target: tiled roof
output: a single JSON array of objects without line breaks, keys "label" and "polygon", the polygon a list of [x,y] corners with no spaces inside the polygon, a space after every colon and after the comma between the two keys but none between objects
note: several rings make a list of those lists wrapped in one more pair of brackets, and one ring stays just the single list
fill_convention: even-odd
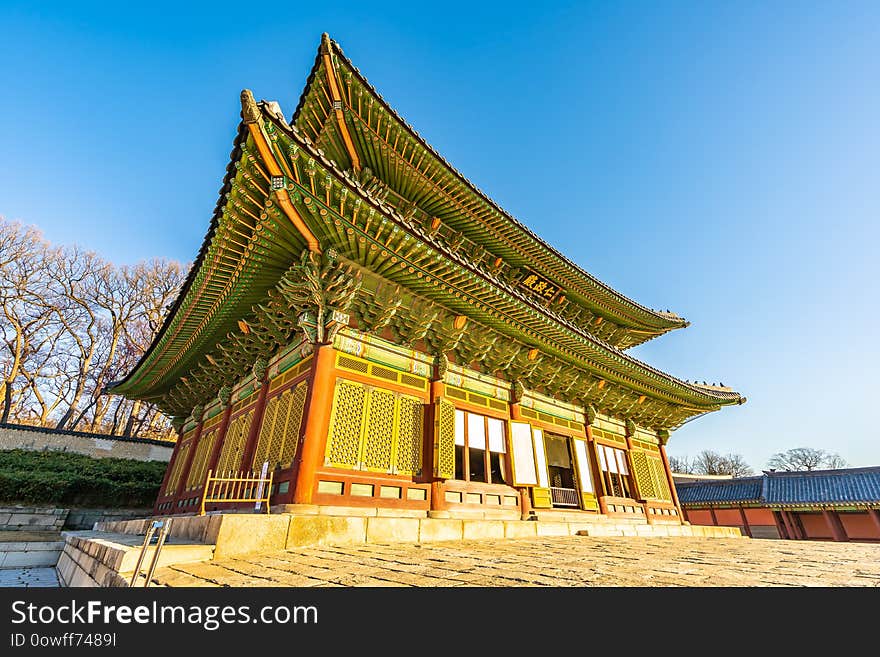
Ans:
[{"label": "tiled roof", "polygon": [[682,505],[700,505],[709,503],[756,502],[772,505],[829,505],[874,504],[880,503],[880,467],[868,467],[806,472],[766,472],[758,477],[741,478],[723,481],[701,481],[682,483],[676,486]]},{"label": "tiled roof", "polygon": [[729,502],[752,502],[760,500],[762,489],[762,477],[750,477],[746,478],[738,478],[720,481],[696,481],[676,484],[676,488],[681,504],[698,503]]},{"label": "tiled roof", "polygon": [[765,481],[764,499],[769,503],[782,504],[804,503],[811,504],[822,504],[875,503],[880,502],[880,467],[789,473],[768,473],[764,475]]}]

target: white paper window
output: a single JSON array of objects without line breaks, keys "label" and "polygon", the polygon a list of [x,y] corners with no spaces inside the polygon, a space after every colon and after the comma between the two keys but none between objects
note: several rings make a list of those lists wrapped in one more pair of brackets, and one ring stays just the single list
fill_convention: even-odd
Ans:
[{"label": "white paper window", "polygon": [[620,474],[628,475],[629,473],[625,451],[621,450],[613,450],[616,452],[619,469]]},{"label": "white paper window", "polygon": [[533,428],[533,435],[535,455],[539,487],[549,487],[549,479],[547,470],[546,455],[544,446],[543,433],[542,429]]},{"label": "white paper window", "polygon": [[587,454],[585,441],[573,439],[576,462],[578,469],[581,491],[589,493],[593,493],[594,491],[588,457]]},{"label": "white paper window", "polygon": [[511,452],[515,477],[515,485],[536,485],[538,481],[536,472],[532,432],[530,424],[522,422],[510,422],[510,431]]},{"label": "white paper window", "polygon": [[461,446],[465,446],[465,412],[460,410],[455,410],[455,444]]},{"label": "white paper window", "polygon": [[490,452],[502,453],[506,452],[504,437],[503,421],[496,418],[487,418],[488,428],[488,442]]},{"label": "white paper window", "polygon": [[602,446],[605,451],[605,459],[607,466],[607,471],[611,473],[618,473],[617,459],[616,458],[614,449],[606,446]]},{"label": "white paper window", "polygon": [[600,469],[603,471],[608,471],[608,469],[605,458],[604,451],[604,446],[600,445],[596,445],[597,449],[598,458],[599,458]]},{"label": "white paper window", "polygon": [[476,414],[467,413],[468,445],[469,449],[477,449],[486,450],[486,433],[484,417]]}]

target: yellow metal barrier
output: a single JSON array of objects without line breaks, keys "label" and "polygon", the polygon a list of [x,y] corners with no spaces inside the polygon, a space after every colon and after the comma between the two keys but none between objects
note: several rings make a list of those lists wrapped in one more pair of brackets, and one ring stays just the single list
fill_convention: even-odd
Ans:
[{"label": "yellow metal barrier", "polygon": [[265,504],[266,514],[270,514],[269,502],[271,494],[273,481],[273,473],[269,473],[268,477],[264,477],[252,472],[248,473],[242,472],[237,473],[225,472],[216,477],[210,469],[205,482],[201,503],[200,515],[205,515],[205,503],[231,503],[254,502],[257,511],[261,504]]}]

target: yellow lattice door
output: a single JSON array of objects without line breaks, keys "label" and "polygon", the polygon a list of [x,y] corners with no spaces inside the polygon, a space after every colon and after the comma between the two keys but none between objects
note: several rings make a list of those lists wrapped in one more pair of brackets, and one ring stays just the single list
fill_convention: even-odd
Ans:
[{"label": "yellow lattice door", "polygon": [[424,404],[420,399],[412,397],[401,395],[399,399],[399,414],[396,447],[395,464],[395,473],[402,474],[420,475],[422,470],[422,452],[424,428]]},{"label": "yellow lattice door", "polygon": [[451,479],[455,477],[455,409],[454,404],[439,398],[435,404],[434,439],[434,476],[445,479]]},{"label": "yellow lattice door", "polygon": [[299,442],[303,416],[308,389],[308,383],[304,381],[296,386],[292,393],[285,424],[279,442],[275,443],[276,447],[273,456],[283,469],[291,465],[295,456]]},{"label": "yellow lattice door", "polygon": [[189,454],[195,429],[185,434],[181,440],[177,453],[171,466],[171,471],[169,475],[164,494],[169,495],[176,493],[181,482],[182,473]]},{"label": "yellow lattice door", "polygon": [[204,483],[208,462],[212,453],[217,433],[216,428],[203,434],[199,439],[187,481],[187,489],[191,489],[198,488]]},{"label": "yellow lattice door", "polygon": [[393,392],[376,388],[368,389],[363,445],[359,463],[363,469],[374,471],[391,472],[391,468],[394,446],[395,425],[397,401],[396,396]]},{"label": "yellow lattice door", "polygon": [[672,501],[672,497],[662,459],[657,457],[649,456],[649,465],[655,488],[656,497],[668,501]]},{"label": "yellow lattice door", "polygon": [[325,456],[325,465],[351,469],[356,468],[359,462],[367,393],[365,386],[343,380],[338,380],[335,387],[333,405],[331,413],[330,427]]},{"label": "yellow lattice door", "polygon": [[[263,463],[269,460],[269,456],[273,450],[273,445],[278,439],[279,428],[283,436],[283,429],[290,398],[289,390],[270,399],[267,403],[254,454],[252,465],[252,469],[257,470],[262,467]],[[270,469],[273,464],[270,461]]]},{"label": "yellow lattice door", "polygon": [[217,466],[217,472],[220,473],[239,471],[243,454],[246,439],[253,415],[253,410],[240,416],[230,423],[229,429],[225,438]]},{"label": "yellow lattice door", "polygon": [[637,450],[631,450],[630,455],[632,465],[633,475],[636,481],[639,497],[644,500],[657,498],[657,493],[654,482],[648,454],[643,451]]}]

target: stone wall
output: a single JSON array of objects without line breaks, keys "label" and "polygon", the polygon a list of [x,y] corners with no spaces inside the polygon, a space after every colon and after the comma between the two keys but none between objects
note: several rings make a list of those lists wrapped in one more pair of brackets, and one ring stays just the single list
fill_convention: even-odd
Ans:
[{"label": "stone wall", "polygon": [[62,508],[26,506],[0,506],[0,531],[61,531],[67,519],[69,510]]},{"label": "stone wall", "polygon": [[0,450],[22,449],[36,451],[64,451],[82,454],[95,458],[109,457],[131,459],[141,461],[169,461],[175,444],[156,440],[129,438],[81,432],[57,431],[52,429],[19,425],[0,424]]},{"label": "stone wall", "polygon": [[108,522],[128,520],[134,518],[143,518],[151,513],[151,509],[114,509],[62,508],[16,505],[12,506],[0,506],[0,531],[51,531],[92,529],[97,522]]}]

